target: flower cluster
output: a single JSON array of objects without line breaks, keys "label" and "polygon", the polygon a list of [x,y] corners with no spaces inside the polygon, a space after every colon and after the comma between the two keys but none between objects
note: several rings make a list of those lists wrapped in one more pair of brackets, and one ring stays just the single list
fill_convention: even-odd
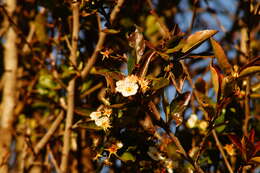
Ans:
[{"label": "flower cluster", "polygon": [[129,97],[127,96],[135,95],[137,92],[140,86],[142,92],[145,93],[149,88],[149,81],[143,78],[138,78],[137,76],[133,75],[129,76],[128,76],[122,80],[117,81],[116,84],[116,91],[121,93],[124,97]]},{"label": "flower cluster", "polygon": [[108,108],[105,108],[100,111],[96,111],[91,113],[90,116],[91,120],[94,120],[96,125],[103,128],[105,131],[109,128],[111,128],[110,121],[110,119],[109,118],[112,113],[112,109]]}]

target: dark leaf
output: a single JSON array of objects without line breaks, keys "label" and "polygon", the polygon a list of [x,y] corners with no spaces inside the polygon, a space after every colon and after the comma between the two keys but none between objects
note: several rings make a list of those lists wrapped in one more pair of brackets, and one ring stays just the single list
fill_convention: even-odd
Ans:
[{"label": "dark leaf", "polygon": [[219,43],[212,38],[210,38],[211,44],[213,48],[214,54],[217,59],[219,64],[221,68],[224,72],[226,74],[230,74],[232,71],[232,67],[228,61],[228,59],[223,49]]},{"label": "dark leaf", "polygon": [[232,134],[228,134],[228,136],[230,140],[233,144],[237,146],[238,149],[242,152],[243,151],[242,144],[239,138],[238,137],[238,136]]},{"label": "dark leaf", "polygon": [[195,85],[196,90],[204,94],[206,91],[206,82],[202,79],[204,78],[199,77],[196,82]]},{"label": "dark leaf", "polygon": [[134,68],[136,63],[136,60],[133,56],[129,56],[127,62],[127,63],[128,74],[131,74]]},{"label": "dark leaf", "polygon": [[169,80],[165,78],[162,77],[158,78],[155,80],[153,80],[152,86],[153,84],[152,90],[158,90],[165,87],[169,85]]},{"label": "dark leaf", "polygon": [[169,118],[175,120],[177,125],[180,125],[182,122],[183,118],[183,114],[189,103],[191,97],[191,93],[190,92],[186,92],[182,94],[181,94],[174,99],[173,100],[170,104],[170,114]]}]

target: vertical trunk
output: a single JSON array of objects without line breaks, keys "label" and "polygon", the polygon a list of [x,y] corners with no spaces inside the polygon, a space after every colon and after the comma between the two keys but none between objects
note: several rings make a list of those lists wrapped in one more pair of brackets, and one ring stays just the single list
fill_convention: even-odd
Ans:
[{"label": "vertical trunk", "polygon": [[[74,106],[75,86],[75,78],[74,78],[70,80],[70,81],[67,88],[67,105],[68,103],[67,109],[66,122],[63,140],[63,144],[61,165],[60,168],[62,173],[68,172],[67,167],[68,169],[68,164],[70,148],[71,132],[71,127],[73,122]],[[76,67],[77,51],[78,36],[79,30],[79,5],[77,2],[72,4],[73,21],[72,36],[72,46],[70,58],[71,63]]]},{"label": "vertical trunk", "polygon": [[[7,31],[5,36],[4,53],[4,70],[5,68],[4,77],[4,85],[2,98],[2,102],[1,106],[2,110],[0,126],[1,130],[0,143],[0,173],[4,173],[8,172],[8,164],[9,156],[11,155],[10,150],[10,146],[12,138],[12,126],[14,119],[14,112],[16,92],[16,76],[18,60],[17,55],[16,40],[17,36],[15,30],[10,23]],[[11,18],[16,7],[16,0],[6,0],[6,10]],[[6,17],[5,20],[9,20]]]}]

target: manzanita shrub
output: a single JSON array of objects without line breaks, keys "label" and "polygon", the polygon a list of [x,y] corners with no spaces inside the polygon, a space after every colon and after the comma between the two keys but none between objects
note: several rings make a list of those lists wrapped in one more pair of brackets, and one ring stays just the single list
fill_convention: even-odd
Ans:
[{"label": "manzanita shrub", "polygon": [[[216,41],[223,33],[220,28],[207,26],[203,28],[193,24],[184,32],[179,27],[180,23],[172,21],[171,17],[182,13],[178,2],[156,1],[91,0],[75,1],[63,1],[56,0],[40,2],[33,1],[19,2],[17,12],[12,19],[5,10],[5,5],[1,6],[5,20],[13,25],[18,34],[17,45],[22,49],[18,51],[19,59],[19,70],[16,103],[14,114],[15,120],[11,128],[13,137],[10,152],[0,161],[1,165],[8,164],[8,169],[17,172],[154,172],[170,173],[195,172],[259,172],[260,155],[259,92],[260,87],[259,78],[260,67],[259,46],[259,31],[259,22],[252,20],[259,17],[259,3],[242,1],[237,4],[237,11],[243,11],[242,16],[228,21],[234,25],[226,35],[222,36],[222,40]],[[187,3],[193,10],[193,23],[201,17],[196,13],[209,12],[213,15],[220,15],[216,7],[210,7],[211,2],[202,0]],[[230,59],[231,51],[237,53]],[[201,1],[209,5],[206,8]],[[197,54],[199,48],[204,51]],[[233,39],[240,43],[232,43]],[[231,37],[240,37],[237,40]]]}]

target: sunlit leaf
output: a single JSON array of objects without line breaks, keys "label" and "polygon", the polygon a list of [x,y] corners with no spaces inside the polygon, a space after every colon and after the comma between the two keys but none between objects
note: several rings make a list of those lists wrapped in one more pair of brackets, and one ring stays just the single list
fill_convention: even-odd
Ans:
[{"label": "sunlit leaf", "polygon": [[212,77],[212,81],[215,93],[216,93],[218,100],[220,99],[221,93],[222,92],[221,89],[222,84],[223,76],[220,71],[220,69],[216,66],[211,64],[210,67],[210,69]]},{"label": "sunlit leaf", "polygon": [[136,159],[134,155],[133,155],[129,152],[124,152],[120,157],[121,160],[125,162],[130,161],[135,162]]},{"label": "sunlit leaf", "polygon": [[239,77],[244,77],[255,74],[256,73],[260,72],[260,57],[259,57],[257,58],[256,58],[252,60],[241,68],[239,71]]},{"label": "sunlit leaf", "polygon": [[111,29],[105,28],[107,29],[103,29],[102,32],[104,32],[108,34],[116,34],[120,32],[119,30]]},{"label": "sunlit leaf", "polygon": [[256,73],[260,72],[260,66],[253,66],[245,68],[244,69],[240,71],[239,75],[240,79],[242,77],[244,77],[255,74]]},{"label": "sunlit leaf", "polygon": [[254,157],[249,160],[258,164],[260,164],[260,157]]},{"label": "sunlit leaf", "polygon": [[230,74],[232,70],[232,67],[228,61],[228,59],[223,49],[219,43],[212,38],[210,38],[211,44],[213,48],[214,54],[217,59],[219,64],[221,68],[225,73],[226,74]]},{"label": "sunlit leaf", "polygon": [[137,65],[140,61],[144,53],[145,47],[145,41],[143,35],[139,29],[137,27],[135,31],[135,32],[129,35],[131,36],[128,37],[129,45],[135,49],[137,59],[136,57],[136,61]]},{"label": "sunlit leaf", "polygon": [[175,47],[167,49],[166,53],[168,54],[178,52],[184,47],[186,43],[184,39],[182,39]]},{"label": "sunlit leaf", "polygon": [[182,48],[181,52],[183,53],[187,53],[191,51],[196,48],[208,39],[217,33],[219,31],[213,30],[202,30],[204,31],[200,31],[196,32],[188,37],[185,44]]}]

